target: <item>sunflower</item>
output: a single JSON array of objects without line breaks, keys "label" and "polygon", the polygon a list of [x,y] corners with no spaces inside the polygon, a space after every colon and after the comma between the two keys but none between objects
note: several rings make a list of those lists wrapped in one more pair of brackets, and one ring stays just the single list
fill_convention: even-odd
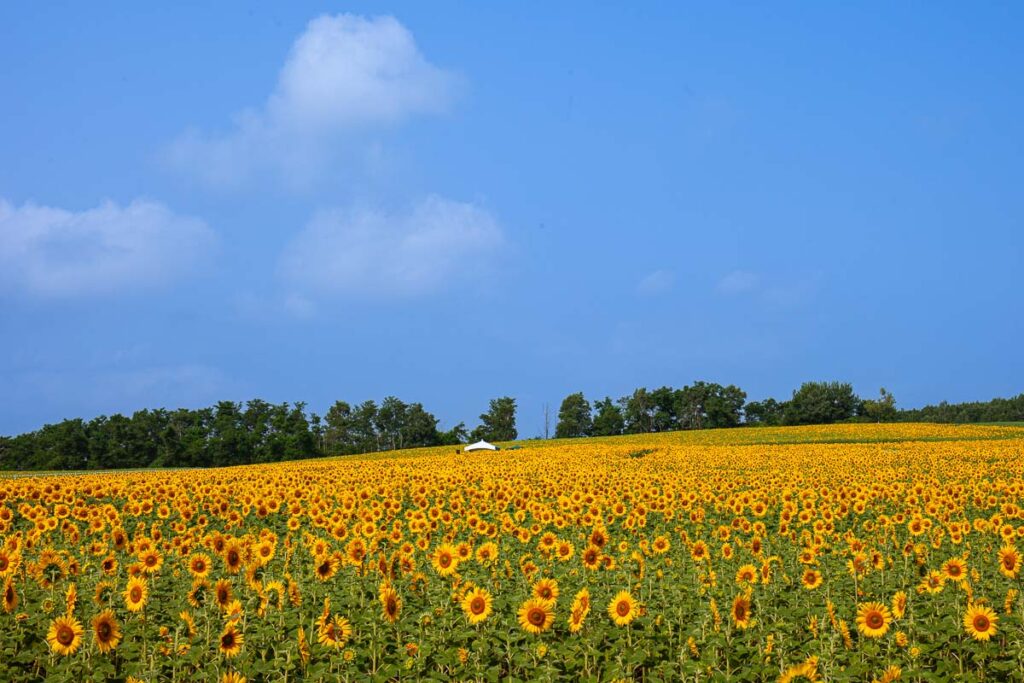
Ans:
[{"label": "sunflower", "polygon": [[858,629],[864,637],[877,638],[883,636],[887,632],[892,621],[892,615],[886,605],[876,602],[869,602],[859,604],[856,620]]},{"label": "sunflower", "polygon": [[322,582],[326,582],[336,575],[340,562],[337,556],[333,554],[324,554],[316,557],[314,572],[317,579]]},{"label": "sunflower", "polygon": [[448,576],[452,574],[456,571],[458,563],[458,558],[455,549],[449,544],[445,543],[438,546],[432,557],[432,564],[436,572],[442,576]]},{"label": "sunflower", "polygon": [[539,634],[549,629],[554,621],[553,604],[549,601],[537,598],[531,598],[522,604],[518,611],[518,620],[521,627],[529,633]]},{"label": "sunflower", "polygon": [[595,570],[599,568],[601,560],[601,549],[595,545],[588,545],[582,554],[582,561],[585,568],[589,570]]},{"label": "sunflower", "polygon": [[390,623],[395,623],[398,619],[402,606],[402,601],[400,596],[390,583],[385,582],[380,589],[379,599],[382,607],[382,615],[384,619]]},{"label": "sunflower", "polygon": [[208,577],[210,570],[210,559],[208,555],[202,553],[198,553],[190,556],[188,560],[188,569],[192,576],[197,579],[202,579]]},{"label": "sunflower", "polygon": [[191,588],[186,597],[189,604],[195,608],[199,608],[205,604],[207,595],[206,590],[209,586],[208,582],[204,579],[196,579],[193,583]]},{"label": "sunflower", "polygon": [[107,609],[97,615],[92,621],[94,642],[101,653],[106,653],[116,649],[122,638],[122,634],[120,626],[112,610]]},{"label": "sunflower", "polygon": [[318,629],[318,642],[322,645],[339,649],[344,648],[352,634],[352,627],[350,623],[346,618],[339,615],[334,615],[333,619],[328,619],[321,617],[320,623]]},{"label": "sunflower", "polygon": [[812,656],[803,662],[787,669],[778,679],[778,683],[790,683],[801,680],[813,683],[820,680],[817,668],[818,664],[818,658]]},{"label": "sunflower", "polygon": [[537,581],[532,588],[532,593],[533,597],[551,602],[555,602],[559,595],[559,590],[557,582],[553,579],[548,579],[544,578]]},{"label": "sunflower", "polygon": [[163,563],[163,558],[156,550],[150,549],[140,553],[139,558],[143,568],[143,572],[147,574],[153,574],[161,568]]},{"label": "sunflower", "polygon": [[1002,574],[1009,578],[1016,578],[1020,570],[1021,564],[1021,555],[1014,545],[1007,544],[1000,548],[998,552],[999,569]]},{"label": "sunflower", "polygon": [[967,579],[967,567],[966,563],[963,559],[954,557],[946,561],[943,565],[942,570],[948,579],[955,581],[963,581]]},{"label": "sunflower", "polygon": [[148,585],[145,579],[138,577],[131,577],[124,592],[124,597],[127,609],[133,612],[138,612],[144,608],[148,599]]},{"label": "sunflower", "polygon": [[907,605],[907,594],[903,591],[899,591],[892,597],[892,614],[895,619],[902,619],[905,614]]},{"label": "sunflower", "polygon": [[608,606],[608,613],[613,622],[618,626],[627,626],[638,616],[639,610],[637,602],[628,591],[619,591],[610,602]]},{"label": "sunflower", "polygon": [[58,617],[51,622],[47,635],[47,640],[52,651],[57,654],[65,656],[74,654],[81,645],[84,631],[80,622],[72,615]]},{"label": "sunflower", "polygon": [[247,683],[247,680],[244,676],[237,672],[225,672],[220,679],[220,683]]},{"label": "sunflower", "polygon": [[492,542],[487,542],[478,547],[475,554],[476,559],[480,564],[487,565],[491,564],[497,560],[498,556],[498,548],[496,544]]},{"label": "sunflower", "polygon": [[745,564],[738,569],[735,578],[736,583],[741,586],[745,584],[756,584],[758,581],[758,572],[756,567],[751,564]]},{"label": "sunflower", "polygon": [[709,550],[707,544],[703,541],[696,541],[691,548],[691,558],[696,562],[705,561],[709,559]]},{"label": "sunflower", "polygon": [[13,612],[18,604],[18,596],[13,583],[13,577],[9,576],[5,579],[3,586],[2,601],[4,612],[9,613]]},{"label": "sunflower", "polygon": [[231,582],[226,579],[219,579],[214,586],[215,603],[223,610],[232,601],[233,593]]},{"label": "sunflower", "polygon": [[822,584],[823,580],[821,573],[819,571],[812,569],[806,569],[803,574],[801,580],[802,585],[809,590],[813,590],[817,588]]},{"label": "sunflower", "polygon": [[227,571],[232,574],[237,574],[241,569],[243,562],[243,555],[241,547],[237,542],[233,541],[225,546],[223,553],[223,558]]},{"label": "sunflower", "polygon": [[475,587],[464,596],[461,602],[461,606],[470,624],[477,624],[486,620],[492,613],[492,596],[486,589]]},{"label": "sunflower", "polygon": [[731,610],[731,617],[735,626],[740,629],[745,629],[749,627],[753,624],[751,610],[751,601],[749,593],[741,593],[734,598]]},{"label": "sunflower", "polygon": [[963,622],[966,632],[976,640],[981,641],[987,641],[997,631],[996,624],[998,617],[993,610],[982,605],[978,604],[971,604],[963,620]]},{"label": "sunflower", "polygon": [[244,637],[242,633],[237,630],[235,621],[229,621],[222,632],[219,639],[219,651],[227,657],[231,658],[239,654],[244,643]]}]

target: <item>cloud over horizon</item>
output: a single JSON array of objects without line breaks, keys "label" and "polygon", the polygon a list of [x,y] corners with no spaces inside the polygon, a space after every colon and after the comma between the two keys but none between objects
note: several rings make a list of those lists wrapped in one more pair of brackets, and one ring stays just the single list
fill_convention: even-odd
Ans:
[{"label": "cloud over horizon", "polygon": [[253,174],[266,170],[278,173],[294,183],[310,180],[357,131],[397,124],[413,116],[445,112],[453,96],[459,78],[427,61],[419,50],[411,32],[392,16],[368,18],[342,13],[336,16],[324,15],[309,22],[304,33],[296,39],[281,70],[275,88],[262,106],[237,113],[229,132],[219,134],[188,130],[171,144],[165,155],[170,164],[213,186],[230,187],[244,184]]},{"label": "cloud over horizon", "polygon": [[166,284],[191,272],[206,259],[217,244],[217,237],[204,221],[195,217],[178,215],[159,202],[137,199],[123,207],[109,200],[92,209],[74,211],[28,203],[16,207],[0,198],[0,291],[11,290],[46,297],[74,297],[114,293],[124,288],[147,288]]},{"label": "cloud over horizon", "polygon": [[303,295],[381,298],[407,298],[434,291],[461,272],[470,273],[478,269],[480,260],[492,255],[505,241],[501,228],[489,212],[473,204],[454,201],[430,194],[406,212],[363,207],[319,210],[287,248],[279,264],[279,274],[296,292],[294,301],[304,301]]}]

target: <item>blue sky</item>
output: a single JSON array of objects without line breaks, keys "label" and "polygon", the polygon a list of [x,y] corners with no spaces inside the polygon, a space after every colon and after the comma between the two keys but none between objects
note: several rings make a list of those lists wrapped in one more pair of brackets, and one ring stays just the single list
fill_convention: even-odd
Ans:
[{"label": "blue sky", "polygon": [[491,396],[517,396],[521,435],[540,433],[543,406],[580,389],[592,398],[701,379],[741,385],[752,398],[785,397],[804,379],[843,379],[865,396],[887,386],[903,407],[1015,394],[1024,390],[1022,265],[1024,261],[1021,5],[773,3],[769,6],[656,4],[234,3],[170,4],[7,3],[0,13],[0,433],[14,433],[57,420],[153,407],[203,406],[223,398],[304,401],[321,414],[336,399],[399,397],[422,402],[448,425],[464,419],[471,427]]}]

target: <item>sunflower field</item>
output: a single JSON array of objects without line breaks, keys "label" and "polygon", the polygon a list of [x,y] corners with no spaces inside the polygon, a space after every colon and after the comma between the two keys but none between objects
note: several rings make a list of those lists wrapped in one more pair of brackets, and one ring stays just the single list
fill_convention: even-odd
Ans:
[{"label": "sunflower field", "polygon": [[1024,429],[1010,426],[948,426],[909,424],[722,430],[592,439],[524,442],[515,450],[461,454],[451,447],[209,470],[0,477],[0,681],[333,681],[337,680],[838,681],[1021,680],[1024,675],[1024,561]]}]

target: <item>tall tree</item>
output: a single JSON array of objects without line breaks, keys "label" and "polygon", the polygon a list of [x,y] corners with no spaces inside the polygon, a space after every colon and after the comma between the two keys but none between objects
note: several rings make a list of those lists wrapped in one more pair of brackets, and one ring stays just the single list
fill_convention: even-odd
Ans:
[{"label": "tall tree", "polygon": [[837,382],[805,382],[799,389],[794,391],[792,398],[787,404],[783,422],[790,425],[809,424],[826,424],[833,423],[853,417],[860,402],[850,384]]},{"label": "tall tree", "polygon": [[638,388],[629,396],[620,399],[624,421],[624,432],[630,434],[647,433],[654,431],[653,413],[654,407],[650,392],[645,388]]},{"label": "tall tree", "polygon": [[783,424],[783,417],[785,409],[785,402],[780,402],[772,398],[768,398],[762,401],[754,401],[746,404],[744,411],[746,423],[753,425],[776,426]]},{"label": "tall tree", "polygon": [[621,434],[624,428],[624,421],[621,409],[609,396],[604,399],[596,402],[594,406],[595,412],[592,431],[593,435],[598,436],[611,436]]},{"label": "tall tree", "polygon": [[516,399],[507,396],[490,400],[489,411],[480,415],[481,424],[474,430],[471,438],[492,441],[514,441],[518,435],[516,427]]},{"label": "tall tree", "polygon": [[862,402],[861,411],[865,417],[875,422],[886,422],[893,421],[897,414],[895,397],[883,387],[880,390],[878,399],[873,400],[869,399]]},{"label": "tall tree", "polygon": [[593,428],[590,403],[585,398],[581,391],[567,396],[563,401],[559,410],[558,421],[555,432],[555,438],[572,438],[589,436]]}]

